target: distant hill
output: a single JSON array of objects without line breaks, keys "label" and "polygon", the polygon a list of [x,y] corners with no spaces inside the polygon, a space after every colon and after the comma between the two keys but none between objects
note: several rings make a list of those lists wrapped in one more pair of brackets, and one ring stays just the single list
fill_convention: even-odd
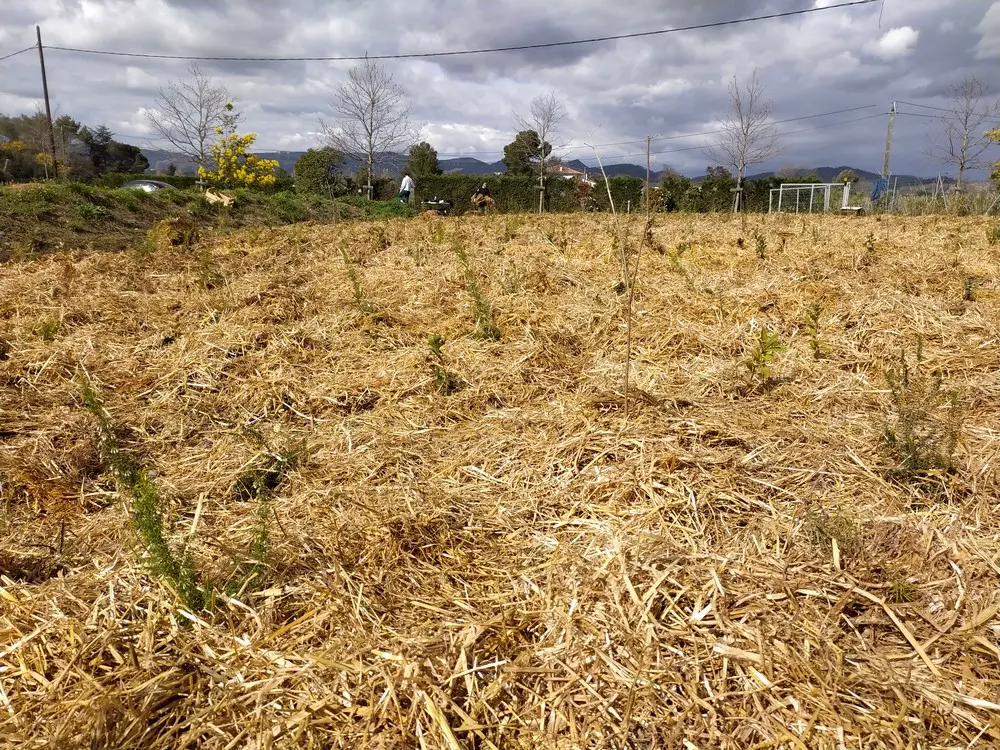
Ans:
[{"label": "distant hill", "polygon": [[[502,161],[487,162],[471,157],[439,159],[439,166],[445,174],[488,175],[505,173],[506,169]],[[151,171],[165,173],[172,163],[180,174],[192,174],[196,172],[196,165],[182,156],[167,151],[152,149],[143,149],[143,153],[150,162]],[[863,183],[873,183],[880,175],[866,170],[844,166],[830,167],[822,167],[782,170],[780,174],[792,176],[816,175],[821,182],[833,182],[843,170],[852,169]],[[377,172],[398,178],[406,167],[407,155],[387,152],[378,159]],[[629,163],[605,164],[604,171],[610,177],[627,176],[645,179],[645,166]],[[258,152],[261,158],[274,159],[289,174],[293,173],[296,161],[303,155],[303,151]],[[913,175],[897,175],[898,187],[905,187],[935,184],[937,178],[923,178]],[[578,159],[563,162],[568,166],[585,172],[591,176],[600,176],[600,167],[588,165]],[[344,165],[344,172],[355,173],[363,165],[361,160],[348,158]],[[776,177],[777,172],[772,171],[748,175],[748,179]],[[651,175],[653,182],[659,182],[665,174],[665,171],[654,171]],[[694,180],[700,180],[704,174],[693,175]],[[953,184],[953,180],[945,178],[945,184]]]}]

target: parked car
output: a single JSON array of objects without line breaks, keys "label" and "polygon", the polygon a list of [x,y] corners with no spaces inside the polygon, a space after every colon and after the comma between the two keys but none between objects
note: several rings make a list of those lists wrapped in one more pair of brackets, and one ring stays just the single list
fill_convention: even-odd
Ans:
[{"label": "parked car", "polygon": [[175,189],[174,186],[164,182],[155,180],[135,180],[124,183],[123,188],[130,189],[141,190],[147,192],[152,192],[167,189]]}]

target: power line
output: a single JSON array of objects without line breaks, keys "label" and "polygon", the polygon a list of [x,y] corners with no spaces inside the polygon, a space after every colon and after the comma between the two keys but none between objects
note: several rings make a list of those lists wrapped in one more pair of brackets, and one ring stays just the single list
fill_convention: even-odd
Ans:
[{"label": "power line", "polygon": [[33,50],[37,48],[35,45],[10,53],[0,57],[0,61],[2,61]]},{"label": "power line", "polygon": [[954,113],[954,110],[928,105],[925,105],[903,101],[899,100],[898,103],[904,105],[927,109],[934,110],[951,113]]},{"label": "power line", "polygon": [[46,47],[52,50],[82,54],[138,58],[202,61],[269,62],[311,62],[381,60],[432,58],[491,53],[509,52],[590,44],[692,31],[709,29],[760,21],[792,17],[832,10],[871,4],[879,0],[851,0],[837,4],[737,19],[672,28],[572,40],[476,49],[432,52],[353,56],[262,57],[175,55],[97,50],[58,46]]}]

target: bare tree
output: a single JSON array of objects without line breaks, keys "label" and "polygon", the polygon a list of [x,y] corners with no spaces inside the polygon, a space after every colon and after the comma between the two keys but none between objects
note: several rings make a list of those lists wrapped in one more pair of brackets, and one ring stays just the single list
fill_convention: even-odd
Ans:
[{"label": "bare tree", "polygon": [[1000,123],[1000,99],[990,97],[989,87],[970,74],[961,84],[951,88],[952,104],[950,109],[941,115],[941,134],[927,153],[938,161],[955,167],[957,171],[956,190],[961,190],[966,171],[984,169],[989,161],[983,158],[985,153],[994,143],[985,135],[990,126]]},{"label": "bare tree", "polygon": [[715,142],[708,150],[709,156],[718,163],[733,167],[737,176],[737,190],[733,209],[738,212],[743,208],[742,189],[747,167],[765,162],[779,153],[779,135],[771,119],[773,102],[764,99],[764,86],[754,68],[749,81],[741,85],[735,75],[729,87],[730,107],[720,121],[720,131]]},{"label": "bare tree", "polygon": [[539,172],[539,184],[541,188],[539,198],[539,214],[544,210],[545,190],[545,175],[546,157],[553,147],[552,143],[559,127],[566,116],[566,110],[554,91],[535,97],[531,102],[528,115],[524,116],[515,114],[514,120],[518,131],[532,131],[538,135],[539,149],[536,155]]},{"label": "bare tree", "polygon": [[410,121],[411,109],[402,87],[395,83],[392,75],[379,62],[366,59],[364,63],[352,69],[348,74],[348,79],[338,87],[332,106],[337,119],[332,123],[319,122],[327,144],[345,154],[364,157],[367,165],[367,179],[366,190],[369,200],[373,197],[373,176],[377,159],[387,152],[407,148],[416,140],[416,132]]},{"label": "bare tree", "polygon": [[197,163],[199,167],[204,167],[209,157],[209,147],[216,137],[216,127],[221,125],[231,99],[230,94],[224,85],[217,84],[195,64],[188,69],[190,80],[168,82],[167,88],[161,88],[152,108],[146,111],[146,119],[153,128],[179,152]]}]

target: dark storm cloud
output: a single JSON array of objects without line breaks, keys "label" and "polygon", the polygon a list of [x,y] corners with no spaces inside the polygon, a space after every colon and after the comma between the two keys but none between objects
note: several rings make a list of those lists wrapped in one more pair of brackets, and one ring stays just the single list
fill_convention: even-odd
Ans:
[{"label": "dark storm cloud", "polygon": [[[603,143],[643,138],[648,132],[671,136],[710,130],[727,104],[726,82],[759,67],[778,120],[875,103],[879,109],[779,126],[785,132],[844,121],[842,125],[787,135],[783,154],[771,164],[853,163],[879,166],[886,118],[849,122],[872,112],[885,111],[893,99],[941,106],[951,86],[972,72],[1000,87],[994,50],[1000,50],[1000,5],[982,22],[993,3],[887,0],[880,28],[878,5],[810,14],[794,18],[590,45],[384,63],[411,95],[415,120],[426,124],[425,136],[443,152],[473,152],[489,162],[498,158],[513,129],[513,111],[525,111],[532,97],[554,89],[570,111],[562,132],[568,158],[593,158],[583,141]],[[610,3],[599,0],[509,0],[487,4],[462,0],[300,1],[277,4],[226,0],[92,0],[88,2],[0,0],[0,53],[33,43],[34,23],[41,23],[47,44],[156,53],[262,57],[391,54],[518,45],[692,25],[831,4],[835,0],[748,0],[739,3],[650,0]],[[337,62],[268,63],[205,61],[199,65],[229,87],[262,148],[303,148],[316,144],[319,116],[329,117],[332,94],[353,63]],[[50,84],[58,109],[88,123],[105,122],[137,142],[155,145],[142,116],[160,86],[185,74],[188,62],[83,56],[50,51]],[[33,108],[39,92],[36,62],[25,55],[0,64],[0,111]],[[937,170],[923,156],[933,119],[899,116],[893,165],[898,171]],[[655,160],[695,174],[704,171],[706,136],[660,141]],[[639,161],[640,143],[602,148],[602,155]]]}]

